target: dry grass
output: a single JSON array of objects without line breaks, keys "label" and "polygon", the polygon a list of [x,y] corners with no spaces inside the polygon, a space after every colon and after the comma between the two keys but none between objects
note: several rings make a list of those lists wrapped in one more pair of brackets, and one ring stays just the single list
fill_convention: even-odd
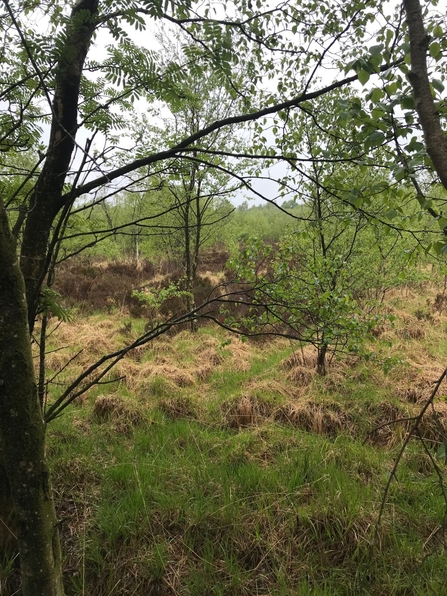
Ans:
[{"label": "dry grass", "polygon": [[202,277],[209,279],[212,285],[217,287],[218,286],[224,282],[226,278],[225,274],[226,273],[222,271],[220,272],[212,272],[208,270],[207,270],[202,273]]},{"label": "dry grass", "polygon": [[125,384],[128,389],[132,392],[136,392],[139,386],[141,381],[140,377],[141,369],[141,364],[136,361],[130,357],[126,357],[128,358],[124,358],[117,363],[114,368],[114,374],[118,377],[122,377]]},{"label": "dry grass", "polygon": [[[267,349],[260,343],[244,342],[239,338],[225,334],[213,335],[204,333],[194,334],[184,330],[172,337],[161,337],[127,355],[115,367],[113,377],[122,377],[122,384],[139,399],[159,406],[168,416],[197,418],[200,400],[209,401],[211,392],[206,384],[216,372],[227,374],[248,373],[255,361],[263,361],[275,349],[285,350],[289,344],[282,340],[268,342]],[[318,434],[333,435],[342,430],[351,432],[353,423],[349,403],[342,406],[319,399],[319,392],[334,395],[345,393],[346,379],[359,384],[364,383],[363,370],[358,357],[343,357],[331,363],[326,377],[315,383],[316,351],[312,345],[296,349],[292,350],[272,372],[273,378],[252,380],[228,397],[221,406],[222,425],[234,428],[242,428],[273,420]],[[437,290],[433,287],[423,299],[416,291],[391,291],[385,308],[397,317],[393,327],[386,324],[380,338],[392,344],[382,352],[385,357],[404,357],[405,363],[394,367],[388,376],[375,369],[369,373],[369,382],[386,387],[402,404],[385,403],[366,412],[375,426],[413,415],[419,404],[428,398],[435,382],[442,372],[444,363],[434,359],[426,343],[428,337],[434,342],[441,342],[446,334],[447,320]],[[47,364],[52,373],[60,371],[78,350],[83,350],[69,366],[71,376],[78,374],[89,364],[101,355],[124,346],[121,317],[104,318],[97,315],[77,322],[55,324],[51,339],[53,345],[65,349],[56,349],[47,355]],[[96,399],[93,416],[97,419],[127,418],[130,424],[138,423],[140,414],[124,400],[114,394],[110,397],[103,395]],[[380,445],[391,445],[406,431],[403,424],[391,424],[374,434],[371,440]],[[439,424],[443,425],[445,418],[443,404],[439,404],[439,414],[427,413],[423,433],[428,437],[439,436]],[[447,394],[447,382],[439,392]],[[63,382],[66,371],[56,379]]]},{"label": "dry grass", "polygon": [[118,395],[100,395],[95,399],[93,407],[92,416],[95,421],[101,423],[107,423],[112,426],[114,430],[124,434],[131,431],[135,427],[148,422],[148,419],[140,405]]},{"label": "dry grass", "polygon": [[[405,366],[396,368],[393,372],[393,390],[396,396],[412,403],[418,403],[428,398],[433,388],[436,381],[441,375],[444,369],[441,365],[433,362],[426,364],[422,367],[415,362],[407,361]],[[441,394],[447,390],[447,382],[444,381],[440,388]]]},{"label": "dry grass", "polygon": [[433,407],[429,409],[422,420],[419,429],[419,433],[423,438],[438,444],[444,443],[447,436],[447,403],[443,401],[437,401]]},{"label": "dry grass", "polygon": [[[79,354],[73,363],[77,368],[86,367],[102,356],[124,346],[124,343],[117,330],[121,321],[117,317],[106,319],[95,316],[88,319],[89,322],[77,321],[70,323],[64,322],[56,323],[50,328],[49,345],[49,352],[46,358],[47,367],[53,371],[61,370],[71,360],[75,354]],[[37,346],[33,347],[37,353]]]},{"label": "dry grass", "polygon": [[187,419],[198,419],[200,410],[197,401],[187,396],[178,396],[168,399],[161,399],[158,403],[158,408],[166,415],[172,419],[186,418]]},{"label": "dry grass", "polygon": [[350,426],[349,414],[341,409],[339,405],[335,403],[324,403],[318,404],[308,401],[287,403],[277,411],[275,418],[278,422],[289,424],[295,427],[308,432],[313,432],[320,435],[335,436],[341,431],[348,431]]},{"label": "dry grass", "polygon": [[273,420],[277,410],[284,401],[293,397],[294,393],[291,387],[287,384],[274,380],[268,380],[264,379],[250,382],[246,385],[243,395],[237,396],[224,401],[221,405],[222,421],[223,426],[227,426],[230,428],[242,428],[250,426],[256,426],[262,424],[268,420]]},{"label": "dry grass", "polygon": [[[329,593],[317,579],[322,572],[340,579],[343,569],[356,570],[371,539],[371,528],[376,519],[374,499],[380,499],[380,483],[392,462],[391,455],[384,466],[380,461],[409,435],[413,422],[399,420],[416,416],[443,369],[443,361],[432,356],[428,342],[442,342],[446,321],[443,312],[436,314],[436,326],[430,319],[418,319],[399,304],[412,299],[411,312],[423,307],[417,294],[407,296],[394,292],[389,308],[399,317],[393,330],[386,325],[374,349],[382,356],[404,358],[408,363],[394,366],[387,375],[374,361],[366,363],[357,357],[342,356],[332,363],[325,378],[315,377],[316,351],[311,347],[287,351],[285,341],[244,342],[225,333],[201,330],[196,335],[186,331],[156,340],[118,362],[113,375],[124,377],[118,390],[112,384],[110,391],[79,405],[84,417],[75,420],[74,430],[83,438],[104,440],[105,450],[117,449],[109,467],[117,470],[109,481],[115,493],[130,491],[119,510],[106,509],[103,533],[91,549],[86,586],[95,585],[97,595],[109,595],[117,582],[122,593],[172,595],[186,592],[206,594],[217,585],[221,593],[250,595],[280,593],[278,569],[293,586],[286,594],[298,593],[301,578],[312,577],[317,587]],[[63,325],[53,337],[55,345],[83,346],[82,365],[97,357],[96,347],[110,350],[124,344],[119,319],[97,324],[94,320],[73,325]],[[391,516],[410,524],[399,501],[394,495],[396,505],[379,532],[377,551],[384,549],[384,563],[373,594],[402,593],[381,588],[387,568],[392,576],[403,561],[415,560],[404,549],[386,550],[397,537],[390,533]],[[76,553],[75,537],[95,536],[88,526],[99,507],[78,508],[70,495],[66,494],[62,514],[68,521],[64,531],[69,549]],[[424,418],[419,429],[430,448],[442,442],[447,432],[447,404],[442,400],[447,384],[440,388],[440,397]],[[94,483],[84,471],[82,457],[58,465],[67,485]],[[415,471],[428,477],[433,468],[421,448],[416,455],[409,451],[405,456]],[[52,366],[59,369],[75,348],[49,356]],[[370,490],[357,509],[356,481]],[[423,538],[430,535],[434,513],[427,523],[420,514]],[[406,478],[399,476],[398,492],[420,490],[418,482],[401,489]],[[78,554],[67,560],[77,573],[81,565]],[[162,567],[157,560],[158,544],[162,545]],[[134,503],[134,515],[120,517]],[[171,496],[184,488],[176,502]],[[95,569],[95,557],[104,557]],[[200,578],[191,588],[191,576]],[[141,454],[131,450],[140,443]],[[129,466],[135,475],[124,474]],[[238,572],[241,584],[234,583]],[[231,554],[224,560],[225,548]],[[296,483],[289,482],[296,472]],[[353,486],[352,503],[348,494]]]},{"label": "dry grass", "polygon": [[275,410],[275,406],[272,402],[254,397],[250,395],[245,395],[236,399],[228,400],[222,403],[221,408],[223,425],[232,428],[242,428],[250,426],[262,424],[272,417],[272,415]]},{"label": "dry grass", "polygon": [[311,369],[315,369],[317,361],[317,352],[315,347],[308,345],[299,350],[294,350],[292,354],[286,358],[281,362],[281,367],[285,370],[292,370],[297,367],[302,367]]},{"label": "dry grass", "polygon": [[400,422],[400,420],[410,418],[416,414],[415,409],[407,405],[403,404],[390,403],[385,401],[368,407],[365,414],[370,422],[371,430],[367,437],[369,443],[377,446],[388,447],[401,443],[411,426],[411,422],[407,420]]},{"label": "dry grass", "polygon": [[232,365],[232,370],[243,372],[249,371],[254,354],[253,345],[243,341],[239,338],[232,338],[230,343],[225,347],[225,351],[230,354]]},{"label": "dry grass", "polygon": [[189,371],[167,362],[155,363],[157,364],[147,363],[141,366],[139,373],[139,386],[138,393],[143,393],[149,389],[152,382],[156,377],[162,378],[168,383],[174,386],[182,388],[192,386],[195,382],[193,374]]}]

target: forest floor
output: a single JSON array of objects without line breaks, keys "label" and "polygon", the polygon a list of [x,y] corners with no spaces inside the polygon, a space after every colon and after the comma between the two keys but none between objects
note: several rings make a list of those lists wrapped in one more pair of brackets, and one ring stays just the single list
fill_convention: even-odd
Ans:
[{"label": "forest floor", "polygon": [[[439,289],[393,291],[386,299],[386,309],[395,319],[380,326],[368,361],[350,354],[334,357],[324,378],[315,375],[315,350],[282,339],[246,342],[212,326],[162,337],[132,352],[117,364],[113,374],[115,381],[93,388],[48,426],[48,448],[63,540],[66,588],[68,596],[250,596],[447,595],[445,516],[445,460],[437,457],[447,434],[447,383],[443,383],[415,433],[413,416],[417,416],[447,365],[447,316]],[[141,331],[145,322],[116,311],[75,317],[72,322],[54,324],[47,364],[55,376],[50,395],[104,352],[118,348]],[[412,433],[387,492],[386,487],[395,462],[408,435]]]}]

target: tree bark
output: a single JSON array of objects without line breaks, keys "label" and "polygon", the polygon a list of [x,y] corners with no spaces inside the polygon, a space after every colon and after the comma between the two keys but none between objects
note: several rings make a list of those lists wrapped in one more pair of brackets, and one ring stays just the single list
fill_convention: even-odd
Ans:
[{"label": "tree bark", "polygon": [[404,0],[403,3],[406,14],[410,42],[411,71],[409,76],[414,96],[416,108],[424,134],[427,152],[443,185],[447,190],[447,137],[441,125],[441,121],[432,94],[427,69],[427,55],[430,39],[424,27],[422,11],[419,0]]},{"label": "tree bark", "polygon": [[[71,201],[70,197],[62,196],[75,142],[81,76],[86,56],[95,27],[95,14],[98,8],[98,0],[77,0],[71,14],[56,70],[50,137],[44,165],[33,192],[24,228],[19,265],[15,240],[10,230],[6,211],[0,198],[0,336],[2,340],[0,355],[0,450],[7,479],[2,496],[3,515],[9,515],[11,502],[13,506],[14,526],[19,551],[23,596],[63,596],[61,551],[49,472],[45,456],[45,427],[39,402],[31,349],[30,334],[38,308],[40,290],[51,259],[49,244],[53,223],[61,210]],[[43,84],[43,74],[36,72],[37,76]],[[32,59],[31,51],[24,42],[26,50]]]},{"label": "tree bark", "polygon": [[17,530],[15,527],[13,513],[13,506],[10,486],[8,477],[4,466],[3,455],[0,450],[0,559],[4,556],[9,557],[17,551],[17,542],[16,538]]},{"label": "tree bark", "polygon": [[28,324],[32,330],[38,306],[40,291],[51,257],[48,253],[48,247],[52,224],[59,213],[70,199],[70,195],[63,197],[63,190],[75,143],[81,77],[84,64],[95,27],[95,15],[98,9],[98,0],[78,0],[74,6],[66,32],[66,37],[57,66],[55,82],[54,97],[52,104],[52,120],[49,143],[44,165],[35,186],[26,220],[21,251],[21,267],[25,281],[28,310]]},{"label": "tree bark", "polygon": [[317,374],[320,376],[325,376],[326,374],[326,363],[327,347],[324,343],[322,346],[318,348],[317,355]]},{"label": "tree bark", "polygon": [[27,309],[24,280],[18,264],[15,242],[10,231],[5,210],[0,201],[0,336],[2,340],[2,349],[0,353],[0,449],[11,493],[19,548],[23,596],[63,596],[61,557],[56,516],[52,496],[49,471],[45,460],[45,427],[38,398],[27,320]]}]

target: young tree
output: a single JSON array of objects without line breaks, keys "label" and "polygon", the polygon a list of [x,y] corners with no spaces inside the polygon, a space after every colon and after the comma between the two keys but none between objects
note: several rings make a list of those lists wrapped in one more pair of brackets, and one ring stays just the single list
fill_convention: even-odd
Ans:
[{"label": "young tree", "polygon": [[[406,73],[406,41],[400,12],[388,19],[375,4],[344,2],[274,2],[266,8],[261,4],[239,0],[214,12],[214,4],[155,0],[75,0],[71,9],[65,2],[4,2],[0,28],[2,48],[0,103],[0,140],[2,176],[11,174],[11,160],[2,159],[8,153],[40,151],[41,156],[10,193],[2,186],[0,200],[0,333],[3,348],[0,354],[0,449],[15,511],[24,596],[60,596],[63,592],[60,551],[45,446],[46,424],[116,361],[120,354],[107,355],[92,365],[42,412],[37,392],[30,342],[37,318],[47,307],[43,290],[68,218],[77,199],[99,201],[108,193],[142,183],[151,165],[181,159],[190,164],[197,155],[203,164],[221,156],[269,164],[281,161],[296,168],[307,158],[300,146],[288,146],[289,129],[298,110],[312,114],[314,100],[358,81],[365,85],[366,93],[339,106],[334,118],[346,122],[346,148],[337,156],[325,156],[324,146],[318,159],[350,160],[359,164],[379,145],[385,145],[395,176],[416,181],[418,167],[434,167],[446,186],[442,165],[428,146],[431,163],[418,143]],[[164,147],[142,155],[119,142],[136,116],[134,101],[170,103],[185,72],[216,75],[238,103],[233,113],[173,140],[167,140]],[[183,30],[195,42],[188,47],[189,64],[164,63],[156,51],[138,46],[127,30],[158,26],[162,20]],[[252,151],[227,155],[225,151],[206,144],[215,132],[239,125],[245,134],[255,133]],[[426,48],[410,25],[415,95],[419,109],[422,98],[428,100],[433,90],[429,85],[416,86],[418,56],[426,57]],[[425,18],[428,33],[436,38],[439,49],[431,43],[429,48],[443,77],[443,21],[435,12]],[[91,51],[96,38],[105,28],[113,38],[103,57],[100,51]],[[439,207],[418,194],[419,204],[443,224]],[[438,112],[446,110],[439,94],[442,83],[431,80]],[[259,196],[266,196],[237,172],[234,179]],[[127,346],[126,351],[165,331],[169,324]],[[263,130],[270,126],[278,140],[272,148]],[[94,136],[104,135],[104,150],[94,150]],[[408,0],[408,23],[412,25],[415,0]],[[240,79],[238,69],[242,62],[247,76]],[[45,142],[41,137],[43,124],[49,129]],[[90,138],[81,140],[80,129],[86,131]],[[445,157],[445,143],[436,148]],[[41,31],[34,23],[45,22]],[[369,79],[378,86],[367,88]],[[426,128],[425,111],[420,118]],[[416,139],[405,143],[409,134]]]},{"label": "young tree", "polygon": [[[185,292],[185,303],[188,311],[194,310],[195,304],[193,289],[197,274],[200,254],[203,248],[218,236],[233,209],[230,199],[242,184],[232,176],[241,171],[241,165],[232,164],[230,175],[229,165],[223,155],[214,156],[209,153],[218,150],[222,153],[234,154],[242,144],[233,125],[211,132],[202,140],[199,147],[185,158],[171,160],[165,164],[165,169],[158,182],[162,189],[156,209],[168,212],[160,221],[164,233],[156,236],[154,244],[175,260],[180,261],[183,271],[182,288]],[[212,124],[217,118],[222,119],[231,117],[238,105],[236,98],[232,96],[216,74],[205,78],[200,70],[194,69],[186,75],[186,68],[193,47],[185,35],[173,39],[165,33],[158,36],[167,65],[174,60],[179,64],[186,60],[184,74],[181,80],[175,80],[175,94],[167,102],[168,115],[162,119],[161,125],[147,124],[143,131],[139,126],[138,135],[139,139],[149,139],[145,144],[143,140],[139,151],[156,150],[166,144],[176,144],[183,138],[195,135]],[[196,329],[196,321],[191,321],[192,330]]]},{"label": "young tree", "polygon": [[[365,342],[380,319],[379,300],[370,297],[383,293],[388,284],[395,282],[395,276],[402,273],[417,245],[415,238],[410,241],[397,230],[388,229],[388,234],[380,235],[382,224],[370,222],[373,212],[377,222],[387,210],[375,188],[379,187],[378,180],[363,177],[363,188],[372,198],[369,217],[354,208],[346,198],[354,185],[360,185],[357,169],[338,165],[318,164],[313,162],[307,173],[307,178],[297,183],[297,199],[301,206],[300,220],[282,236],[273,248],[256,239],[247,240],[240,256],[232,261],[236,281],[242,286],[241,299],[249,308],[243,323],[250,333],[270,333],[314,345],[317,350],[316,370],[318,374],[325,375],[328,355],[342,352],[361,353]],[[381,264],[385,258],[387,265]]]}]

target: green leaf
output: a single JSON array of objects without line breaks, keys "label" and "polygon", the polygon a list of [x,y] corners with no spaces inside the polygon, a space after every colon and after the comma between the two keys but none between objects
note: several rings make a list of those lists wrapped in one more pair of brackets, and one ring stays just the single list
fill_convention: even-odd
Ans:
[{"label": "green leaf", "polygon": [[384,94],[383,90],[377,87],[373,89],[373,90],[371,93],[370,98],[373,103],[378,103],[376,102],[380,101]]},{"label": "green leaf", "polygon": [[382,116],[386,113],[381,109],[383,108],[373,108],[375,109],[371,110],[371,116],[372,116],[374,120],[379,120],[384,117]]},{"label": "green leaf", "polygon": [[349,193],[347,197],[348,200],[351,204],[357,208],[361,208],[363,204],[363,198],[360,193],[358,189],[352,189]]},{"label": "green leaf", "polygon": [[373,56],[375,57],[380,55],[383,50],[383,44],[378,44],[380,45],[375,45],[370,47],[369,49],[371,56]]},{"label": "green leaf", "polygon": [[429,52],[432,57],[433,58],[437,60],[442,56],[441,51],[441,47],[439,43],[438,42],[434,42],[430,44],[429,48]]},{"label": "green leaf", "polygon": [[396,209],[392,209],[385,213],[385,217],[389,220],[391,221],[392,220],[398,215],[398,211]]},{"label": "green leaf", "polygon": [[417,137],[412,137],[410,143],[406,146],[406,150],[410,152],[418,152],[424,150],[425,146],[423,143],[417,140]]},{"label": "green leaf", "polygon": [[441,93],[443,92],[445,88],[442,82],[438,79],[433,79],[432,78],[431,83],[434,89]]},{"label": "green leaf", "polygon": [[369,73],[365,70],[361,69],[363,70],[358,71],[358,78],[361,84],[364,85],[367,83],[370,77],[370,73]]},{"label": "green leaf", "polygon": [[58,292],[46,286],[41,293],[39,301],[39,312],[49,316],[56,316],[60,321],[69,322],[73,320],[73,314],[71,310],[65,307],[60,304],[61,297]]},{"label": "green leaf", "polygon": [[404,167],[402,166],[395,166],[392,171],[395,178],[398,181],[402,180],[406,175],[406,171]]},{"label": "green leaf", "polygon": [[446,245],[442,242],[438,241],[438,242],[433,243],[432,247],[438,256]]},{"label": "green leaf", "polygon": [[411,110],[415,108],[415,104],[414,99],[412,96],[406,96],[402,98],[401,105],[403,109],[411,109]]},{"label": "green leaf", "polygon": [[371,115],[374,121],[378,121],[378,120],[382,119],[385,113],[383,109],[379,108],[375,108],[371,111]]},{"label": "green leaf", "polygon": [[378,146],[382,144],[385,140],[385,136],[383,132],[376,130],[368,136],[367,141],[370,146]]},{"label": "green leaf", "polygon": [[395,81],[386,86],[385,88],[386,92],[390,95],[392,95],[396,92],[399,87],[398,83]]}]

